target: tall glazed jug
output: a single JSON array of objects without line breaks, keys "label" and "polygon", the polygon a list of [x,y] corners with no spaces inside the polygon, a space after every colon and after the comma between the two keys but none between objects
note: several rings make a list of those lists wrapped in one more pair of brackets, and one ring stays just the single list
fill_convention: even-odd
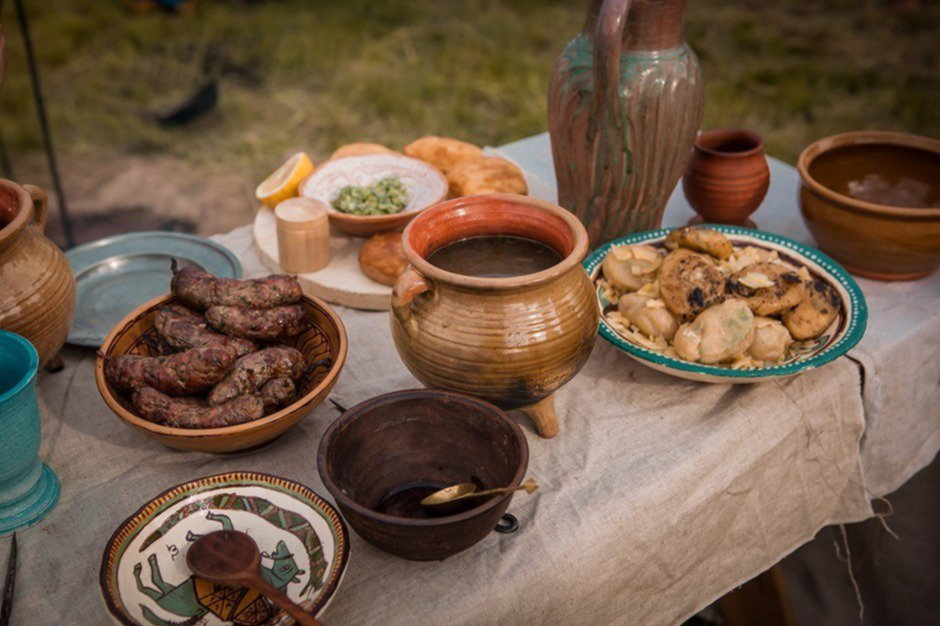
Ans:
[{"label": "tall glazed jug", "polygon": [[686,0],[591,0],[584,30],[568,43],[554,64],[549,90],[548,119],[560,204],[577,215],[586,226],[592,247],[624,234],[660,227],[666,203],[684,170],[703,113],[704,94],[699,61],[684,39],[682,21]]}]

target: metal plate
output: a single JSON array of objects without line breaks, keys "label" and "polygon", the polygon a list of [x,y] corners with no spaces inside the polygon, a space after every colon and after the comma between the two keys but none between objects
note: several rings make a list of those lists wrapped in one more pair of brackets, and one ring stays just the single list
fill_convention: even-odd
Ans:
[{"label": "metal plate", "polygon": [[138,232],[106,238],[71,249],[66,254],[76,279],[77,288],[75,320],[68,336],[68,343],[92,347],[99,347],[113,327],[139,304],[168,292],[171,276],[171,260],[175,258],[180,266],[194,266],[220,277],[237,278],[241,276],[241,265],[232,252],[220,245],[207,239],[187,234],[159,232]]}]

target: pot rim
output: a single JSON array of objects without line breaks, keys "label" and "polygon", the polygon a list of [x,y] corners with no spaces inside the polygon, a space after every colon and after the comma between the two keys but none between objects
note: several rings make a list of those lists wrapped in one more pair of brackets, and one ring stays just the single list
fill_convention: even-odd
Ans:
[{"label": "pot rim", "polygon": [[18,380],[8,389],[0,394],[0,403],[3,403],[17,394],[33,382],[37,372],[39,363],[38,352],[31,342],[23,336],[11,331],[0,329],[0,340],[9,339],[13,344],[18,345],[24,348],[28,356],[28,360],[24,375]]},{"label": "pot rim", "polygon": [[882,216],[931,219],[940,218],[940,207],[898,207],[874,203],[856,199],[831,190],[812,177],[809,172],[812,162],[821,155],[834,149],[849,146],[871,144],[888,144],[893,146],[918,149],[940,155],[940,140],[912,134],[889,131],[874,131],[862,130],[827,136],[812,143],[802,150],[797,161],[797,167],[802,183],[812,191],[840,208],[846,208]]},{"label": "pot rim", "polygon": [[[402,250],[407,261],[422,275],[434,281],[453,286],[477,290],[513,290],[541,285],[556,279],[580,266],[588,251],[588,236],[585,227],[576,216],[563,208],[552,203],[529,196],[505,193],[494,193],[460,197],[436,204],[420,213],[405,229],[402,236]],[[504,278],[482,277],[469,276],[443,270],[433,265],[415,251],[410,242],[410,236],[414,228],[432,219],[437,215],[455,208],[463,208],[469,210],[476,206],[496,201],[532,207],[562,219],[571,231],[573,243],[571,252],[554,266],[539,272]]]},{"label": "pot rim", "polygon": [[0,187],[5,187],[10,189],[17,194],[20,200],[20,209],[12,221],[0,229],[0,246],[2,246],[19,234],[23,227],[32,222],[34,212],[32,199],[27,190],[21,185],[11,180],[0,178]]},{"label": "pot rim", "polygon": [[[750,130],[735,128],[714,128],[701,131],[697,134],[694,140],[694,149],[713,156],[730,159],[738,159],[748,157],[765,152],[765,145],[763,139],[756,133]],[[700,140],[704,137],[709,137],[721,133],[726,133],[746,138],[754,143],[754,147],[741,151],[727,151],[717,150],[700,144]]]},{"label": "pot rim", "polygon": [[396,400],[421,397],[443,400],[453,400],[473,405],[499,419],[510,427],[519,446],[520,456],[518,467],[508,486],[513,487],[520,485],[528,469],[529,455],[527,440],[519,425],[501,409],[486,401],[473,396],[451,391],[434,389],[405,389],[372,397],[354,406],[335,419],[325,431],[320,441],[317,454],[317,468],[322,482],[340,507],[350,509],[359,515],[370,520],[405,527],[436,527],[459,523],[481,516],[499,506],[515,494],[507,493],[502,496],[485,500],[482,504],[462,512],[425,519],[401,517],[378,512],[357,502],[341,490],[327,469],[327,450],[338,435],[352,420]]}]

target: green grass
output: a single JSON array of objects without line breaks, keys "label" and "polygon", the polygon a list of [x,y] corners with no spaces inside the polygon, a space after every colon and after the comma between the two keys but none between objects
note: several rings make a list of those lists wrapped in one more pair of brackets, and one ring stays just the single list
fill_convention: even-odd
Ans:
[{"label": "green grass", "polygon": [[[583,23],[584,0],[349,0],[313,3],[306,0],[272,0],[257,3],[205,0],[194,16],[128,15],[115,0],[48,0],[28,3],[53,128],[60,151],[72,158],[151,152],[171,153],[200,166],[263,174],[287,153],[300,147],[321,158],[338,145],[350,141],[376,141],[397,147],[423,134],[441,134],[494,145],[544,131],[547,80],[555,55]],[[940,136],[940,54],[932,24],[940,23],[940,6],[933,2],[916,17],[896,15],[880,3],[862,0],[831,0],[827,2],[746,0],[692,0],[686,15],[686,34],[702,60],[707,93],[705,126],[732,125],[750,128],[765,136],[770,153],[792,162],[804,144],[822,135],[859,128],[887,128]],[[10,56],[0,103],[0,129],[15,159],[36,152],[40,146],[19,36],[9,3],[4,17]],[[221,104],[211,115],[184,129],[166,130],[149,121],[147,113],[176,102],[208,76],[221,75]],[[219,70],[222,66],[239,68],[238,75]]]}]

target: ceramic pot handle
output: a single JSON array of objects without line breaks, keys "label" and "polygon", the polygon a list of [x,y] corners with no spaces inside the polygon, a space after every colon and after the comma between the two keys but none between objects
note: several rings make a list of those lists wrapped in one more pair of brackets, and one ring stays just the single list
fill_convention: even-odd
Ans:
[{"label": "ceramic pot handle", "polygon": [[594,88],[593,111],[591,118],[592,136],[601,128],[619,127],[622,123],[620,112],[620,58],[623,35],[631,2],[630,0],[604,0],[597,20],[594,37],[593,84]]},{"label": "ceramic pot handle", "polygon": [[398,278],[393,288],[391,303],[393,313],[405,329],[412,333],[417,331],[417,324],[412,314],[411,305],[415,298],[424,293],[433,291],[433,283],[415,270],[412,266],[408,266]]},{"label": "ceramic pot handle", "polygon": [[46,194],[40,187],[28,184],[22,185],[29,194],[33,202],[34,220],[41,231],[45,230],[47,211],[47,206],[48,202]]}]

